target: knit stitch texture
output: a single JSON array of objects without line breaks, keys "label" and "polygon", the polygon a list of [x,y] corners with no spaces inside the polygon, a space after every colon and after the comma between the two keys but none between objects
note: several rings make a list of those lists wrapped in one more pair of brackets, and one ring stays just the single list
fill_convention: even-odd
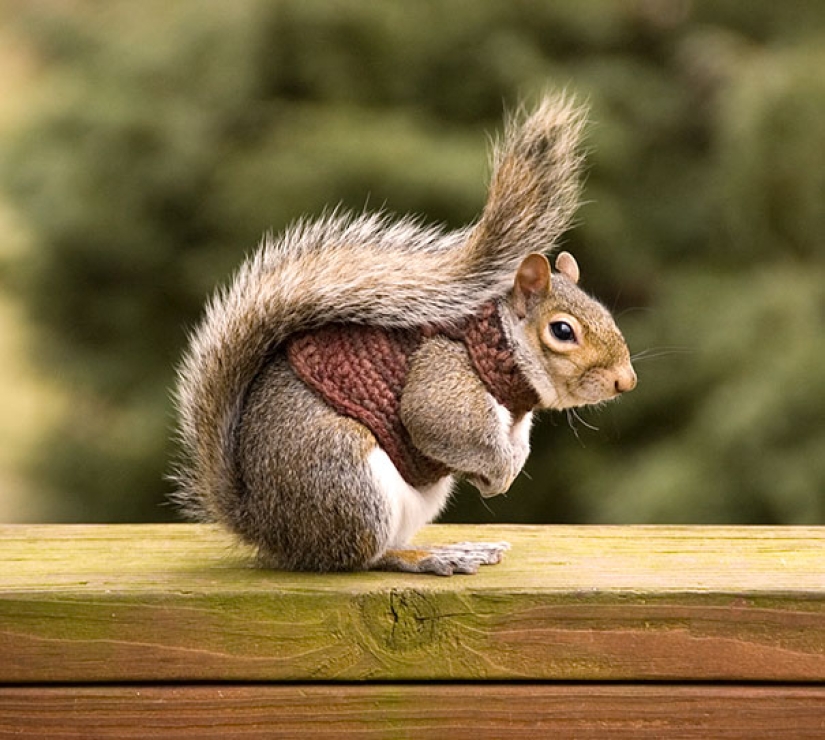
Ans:
[{"label": "knit stitch texture", "polygon": [[390,329],[351,324],[332,324],[293,336],[287,344],[288,359],[297,375],[339,413],[362,423],[370,430],[406,481],[416,487],[432,484],[452,471],[445,465],[426,456],[415,447],[399,416],[400,399],[405,385],[411,360],[423,338],[441,335],[464,342],[476,371],[493,397],[508,409],[516,421],[535,407],[539,399],[518,368],[502,327],[496,301],[484,305],[478,313],[450,327],[430,326],[417,329]]}]

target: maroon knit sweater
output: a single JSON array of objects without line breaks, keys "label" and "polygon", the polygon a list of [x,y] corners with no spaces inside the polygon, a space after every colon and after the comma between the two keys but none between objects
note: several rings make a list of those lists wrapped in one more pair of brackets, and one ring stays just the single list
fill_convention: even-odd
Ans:
[{"label": "maroon knit sweater", "polygon": [[406,481],[413,486],[425,486],[452,472],[447,466],[426,456],[415,447],[399,417],[400,398],[405,385],[411,359],[424,337],[443,335],[465,344],[476,372],[494,398],[508,409],[516,420],[535,407],[540,400],[518,367],[502,326],[496,301],[486,304],[474,315],[450,327],[432,326],[410,329],[388,329],[352,324],[332,324],[293,336],[287,343],[288,359],[297,375],[339,413],[359,421],[371,431]]}]

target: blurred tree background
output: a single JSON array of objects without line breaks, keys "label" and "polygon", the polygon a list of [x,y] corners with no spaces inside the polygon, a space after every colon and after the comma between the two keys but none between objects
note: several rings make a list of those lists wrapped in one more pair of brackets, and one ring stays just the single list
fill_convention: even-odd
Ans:
[{"label": "blurred tree background", "polygon": [[0,72],[6,73],[0,110],[0,322],[3,328],[1,483],[18,501],[1,513],[8,518],[71,521],[164,520],[176,515],[165,503],[174,416],[169,394],[178,357],[206,297],[255,246],[262,233],[332,205],[413,213],[457,227],[473,219],[484,201],[489,136],[500,129],[503,111],[549,87],[565,87],[592,104],[585,207],[564,243],[581,262],[584,285],[614,309],[638,359],[639,388],[621,402],[571,418],[547,414],[534,435],[534,454],[510,495],[482,502],[468,490],[457,498],[446,518],[463,521],[824,523],[825,513],[825,9],[820,0],[589,0],[418,0],[235,0],[0,2]]}]

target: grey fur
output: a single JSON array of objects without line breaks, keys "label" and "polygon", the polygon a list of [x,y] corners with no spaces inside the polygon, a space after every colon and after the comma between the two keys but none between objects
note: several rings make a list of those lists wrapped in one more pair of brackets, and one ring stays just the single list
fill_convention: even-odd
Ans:
[{"label": "grey fur", "polygon": [[[338,415],[295,376],[283,355],[267,365],[252,384],[237,431],[237,466],[244,490],[243,501],[229,501],[221,518],[247,540],[258,544],[263,563],[293,570],[333,571],[362,569],[388,546],[389,514],[383,494],[377,489],[368,470],[367,455],[375,445],[372,435],[358,422]],[[319,451],[314,455],[307,454],[308,450]]]}]

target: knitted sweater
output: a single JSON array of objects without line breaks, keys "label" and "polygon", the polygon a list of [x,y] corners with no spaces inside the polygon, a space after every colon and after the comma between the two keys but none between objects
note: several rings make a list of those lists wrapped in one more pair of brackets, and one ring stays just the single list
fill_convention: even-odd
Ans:
[{"label": "knitted sweater", "polygon": [[339,413],[359,421],[369,429],[407,482],[416,487],[426,486],[454,471],[421,453],[414,445],[399,416],[400,401],[412,357],[424,338],[442,335],[465,344],[475,370],[493,397],[510,411],[516,421],[537,405],[538,397],[519,369],[503,329],[496,301],[484,305],[479,312],[450,327],[430,326],[411,329],[389,329],[351,324],[332,324],[293,336],[287,344],[287,356],[296,374]]}]

